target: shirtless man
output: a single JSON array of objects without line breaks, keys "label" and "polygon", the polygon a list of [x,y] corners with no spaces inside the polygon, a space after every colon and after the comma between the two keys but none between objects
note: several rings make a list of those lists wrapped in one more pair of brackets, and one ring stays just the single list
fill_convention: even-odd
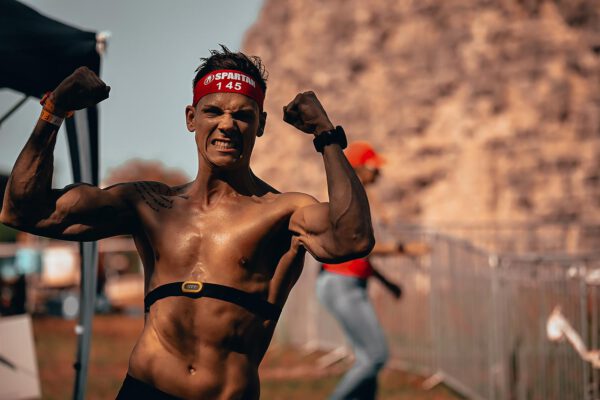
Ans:
[{"label": "shirtless man", "polygon": [[[194,102],[185,109],[187,129],[194,133],[199,165],[196,179],[182,186],[173,188],[158,182],[123,183],[102,189],[87,184],[75,184],[60,190],[52,189],[53,152],[61,119],[68,110],[83,109],[106,99],[110,89],[91,70],[80,68],[62,82],[45,102],[41,118],[15,164],[6,190],[0,220],[4,224],[39,235],[66,240],[87,241],[125,234],[132,235],[144,265],[147,314],[144,329],[130,357],[128,374],[117,398],[258,399],[260,393],[258,368],[272,337],[279,313],[301,272],[306,250],[322,262],[339,262],[367,255],[374,245],[368,202],[363,187],[343,154],[344,133],[333,126],[313,92],[299,93],[284,109],[284,120],[307,134],[315,135],[316,147],[322,151],[328,183],[329,203],[320,203],[311,196],[300,193],[280,193],[254,175],[248,165],[256,138],[263,135],[267,114],[261,109],[265,90],[264,70],[259,60],[223,48],[202,61],[194,81]],[[277,138],[272,137],[272,146],[279,145]]]}]

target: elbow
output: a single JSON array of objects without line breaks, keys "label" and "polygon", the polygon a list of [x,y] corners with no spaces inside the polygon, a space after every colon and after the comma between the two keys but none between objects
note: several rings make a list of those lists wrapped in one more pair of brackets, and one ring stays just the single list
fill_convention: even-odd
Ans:
[{"label": "elbow", "polygon": [[5,207],[0,210],[0,223],[13,228],[17,228],[18,226],[18,219],[14,213],[9,213],[11,212],[7,211],[7,207]]},{"label": "elbow", "polygon": [[31,229],[37,225],[41,220],[47,207],[42,202],[38,201],[33,202],[22,198],[17,200],[13,197],[8,197],[8,194],[5,194],[4,201],[0,210],[0,223],[19,230],[26,230]]},{"label": "elbow", "polygon": [[355,235],[352,237],[346,238],[338,237],[333,246],[329,247],[325,247],[323,252],[312,253],[316,260],[322,263],[335,264],[366,257],[370,254],[375,244],[375,240],[371,232],[371,234],[363,236]]},{"label": "elbow", "polygon": [[25,216],[20,209],[13,207],[11,203],[5,201],[4,205],[0,210],[0,223],[15,229],[22,230],[26,229],[28,220]]},{"label": "elbow", "polygon": [[15,203],[14,199],[10,195],[10,188],[7,187],[5,191],[3,200],[0,204],[0,223],[13,228],[18,228],[20,218],[19,217],[19,208],[15,207]]},{"label": "elbow", "polygon": [[352,259],[361,258],[365,257],[369,255],[373,249],[375,244],[375,239],[371,230],[370,232],[362,234],[354,234],[352,238],[345,243],[349,244],[347,246],[343,246],[343,250],[342,254],[339,254],[340,258],[347,260]]},{"label": "elbow", "polygon": [[375,244],[375,240],[374,236],[371,231],[369,234],[356,241],[355,245],[353,250],[357,258],[358,257],[365,257],[370,254],[373,249]]}]

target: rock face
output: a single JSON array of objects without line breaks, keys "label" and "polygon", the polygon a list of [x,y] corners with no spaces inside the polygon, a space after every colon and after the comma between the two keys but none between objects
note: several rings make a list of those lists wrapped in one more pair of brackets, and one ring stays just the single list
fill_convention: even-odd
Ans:
[{"label": "rock face", "polygon": [[351,140],[369,140],[388,160],[373,196],[404,221],[430,224],[524,222],[563,222],[587,224],[600,218],[600,0],[460,0],[444,1],[342,0],[316,1],[266,0],[258,21],[247,34],[243,50],[261,56],[269,72],[266,109],[269,114],[267,132],[257,143],[253,166],[255,172],[282,190],[303,190],[326,200],[323,166],[308,137],[281,122],[281,109],[299,91],[314,90],[322,101],[333,122],[344,126]]}]

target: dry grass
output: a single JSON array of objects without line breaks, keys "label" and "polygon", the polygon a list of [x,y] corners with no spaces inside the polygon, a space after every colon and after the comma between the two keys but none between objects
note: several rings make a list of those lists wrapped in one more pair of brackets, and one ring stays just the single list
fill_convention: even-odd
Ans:
[{"label": "dry grass", "polygon": [[[315,369],[314,364],[317,354],[306,356],[295,350],[273,345],[269,351],[261,367],[261,398],[267,400],[325,399],[335,386],[336,382],[348,365],[343,364],[324,370]],[[93,337],[89,372],[87,398],[91,400],[102,399],[113,399],[118,391],[126,372],[128,357],[143,326],[143,318],[118,315],[97,316],[94,321]],[[33,320],[36,346],[44,399],[65,399],[71,397],[73,388],[74,372],[72,365],[75,358],[76,340],[74,332],[75,322],[49,317],[38,317]],[[415,399],[450,400],[458,398],[442,386],[427,392],[419,389],[423,378],[397,371],[387,370],[382,373],[380,380],[380,399],[399,400]]]}]

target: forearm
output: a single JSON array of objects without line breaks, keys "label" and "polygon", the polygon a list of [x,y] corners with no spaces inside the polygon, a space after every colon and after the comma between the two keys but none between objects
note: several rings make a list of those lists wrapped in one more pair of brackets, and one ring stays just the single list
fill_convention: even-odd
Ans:
[{"label": "forearm", "polygon": [[341,148],[338,144],[330,144],[324,148],[323,155],[327,179],[329,198],[329,220],[338,243],[347,244],[354,248],[358,248],[368,253],[372,248],[374,244],[373,232],[368,201],[364,188],[355,173],[353,169],[345,157]]},{"label": "forearm", "polygon": [[397,243],[381,243],[377,242],[371,251],[370,255],[377,256],[385,256],[402,254],[400,247]]},{"label": "forearm", "polygon": [[[367,255],[374,245],[374,240],[368,201],[363,187],[344,154],[340,145],[336,143],[340,137],[339,131],[329,143],[318,147],[322,148],[328,187],[329,203],[304,207],[294,214],[290,221],[290,229],[302,236],[302,242],[317,259],[339,262]],[[283,107],[285,121],[304,132],[318,136],[335,128],[313,91],[300,93],[288,105]]]},{"label": "forearm", "polygon": [[402,290],[400,286],[394,283],[388,279],[383,275],[374,267],[373,268],[373,277],[379,280],[387,290],[391,293],[397,298],[401,297],[402,291]]},{"label": "forearm", "polygon": [[373,266],[372,265],[373,274],[372,276],[378,280],[384,285],[387,287],[388,287],[394,284],[376,268]]},{"label": "forearm", "polygon": [[25,209],[28,214],[32,211],[41,211],[40,202],[50,199],[53,170],[53,153],[57,137],[58,127],[44,121],[38,120],[33,132],[17,159],[15,163],[7,185],[4,197],[2,211],[2,220],[9,219],[22,218]]},{"label": "forearm", "polygon": [[389,283],[389,282],[379,271],[374,268],[372,270],[372,277],[376,279],[385,285]]}]

